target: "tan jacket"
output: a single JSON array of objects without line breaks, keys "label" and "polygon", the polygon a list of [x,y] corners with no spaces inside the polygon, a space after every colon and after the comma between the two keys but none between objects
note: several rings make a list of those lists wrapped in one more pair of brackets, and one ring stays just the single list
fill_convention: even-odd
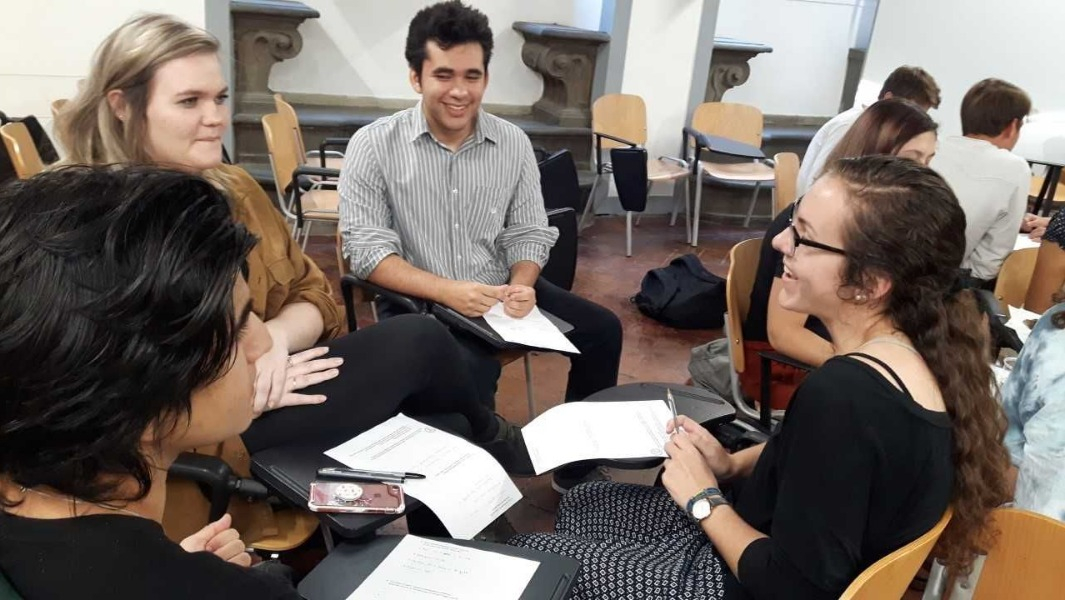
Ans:
[{"label": "tan jacket", "polygon": [[[324,320],[323,340],[333,339],[341,333],[341,313],[332,296],[330,286],[323,273],[292,238],[289,225],[261,187],[245,170],[237,166],[223,166],[226,176],[234,182],[229,190],[235,218],[260,239],[248,258],[248,282],[251,292],[252,310],[265,321],[274,318],[286,304],[303,301],[312,303],[319,308]],[[199,530],[207,523],[209,503],[196,484],[184,480],[172,479],[168,481],[168,497],[163,524],[169,538],[178,541]],[[241,532],[243,540],[248,543],[277,534],[277,523],[269,506],[264,503],[248,503],[233,499],[229,508],[236,529]],[[211,448],[198,448],[197,452],[222,457],[240,477],[251,477],[249,455],[241,439],[237,436]]]}]

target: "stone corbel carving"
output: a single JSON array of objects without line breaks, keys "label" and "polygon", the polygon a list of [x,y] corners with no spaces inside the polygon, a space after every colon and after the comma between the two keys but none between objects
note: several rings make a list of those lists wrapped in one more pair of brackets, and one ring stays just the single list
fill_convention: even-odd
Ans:
[{"label": "stone corbel carving", "polygon": [[233,27],[236,81],[236,103],[238,111],[249,111],[273,106],[272,92],[268,86],[270,71],[275,64],[298,55],[302,48],[302,38],[297,28],[306,18],[319,18],[319,13],[301,2],[278,0],[232,0],[230,4],[233,21]]},{"label": "stone corbel carving", "polygon": [[599,46],[609,41],[610,37],[606,33],[550,24],[515,22],[512,27],[524,36],[525,40],[522,50],[522,59],[525,64],[543,77],[544,87],[542,96],[532,107],[534,115],[546,122],[566,127],[588,127],[590,119],[591,88]]},{"label": "stone corbel carving", "polygon": [[721,101],[725,92],[746,82],[750,75],[750,67],[748,60],[762,53],[772,52],[772,48],[766,45],[741,41],[728,38],[715,38],[706,91],[703,99],[707,102]]}]

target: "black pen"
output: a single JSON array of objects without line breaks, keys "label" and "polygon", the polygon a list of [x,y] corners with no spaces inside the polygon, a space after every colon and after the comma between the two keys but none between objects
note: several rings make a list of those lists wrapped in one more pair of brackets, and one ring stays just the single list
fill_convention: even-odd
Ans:
[{"label": "black pen", "polygon": [[318,468],[317,473],[318,477],[364,481],[371,481],[394,482],[401,483],[408,479],[426,479],[425,475],[417,473],[389,471],[378,471],[354,469],[339,467]]}]

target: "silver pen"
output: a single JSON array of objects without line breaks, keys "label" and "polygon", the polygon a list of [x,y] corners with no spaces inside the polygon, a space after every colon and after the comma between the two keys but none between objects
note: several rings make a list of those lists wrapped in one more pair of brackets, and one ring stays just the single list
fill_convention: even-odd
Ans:
[{"label": "silver pen", "polygon": [[670,389],[666,388],[667,403],[670,409],[672,414],[673,424],[673,434],[678,432],[677,418],[678,418],[675,402],[672,394]]}]

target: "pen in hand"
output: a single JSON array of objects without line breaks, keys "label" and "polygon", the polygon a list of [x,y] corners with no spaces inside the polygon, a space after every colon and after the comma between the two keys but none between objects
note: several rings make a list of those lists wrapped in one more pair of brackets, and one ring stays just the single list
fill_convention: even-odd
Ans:
[{"label": "pen in hand", "polygon": [[681,431],[677,423],[678,416],[674,399],[670,389],[666,388],[667,403],[672,413],[672,419],[673,431],[671,435],[673,435]]}]

